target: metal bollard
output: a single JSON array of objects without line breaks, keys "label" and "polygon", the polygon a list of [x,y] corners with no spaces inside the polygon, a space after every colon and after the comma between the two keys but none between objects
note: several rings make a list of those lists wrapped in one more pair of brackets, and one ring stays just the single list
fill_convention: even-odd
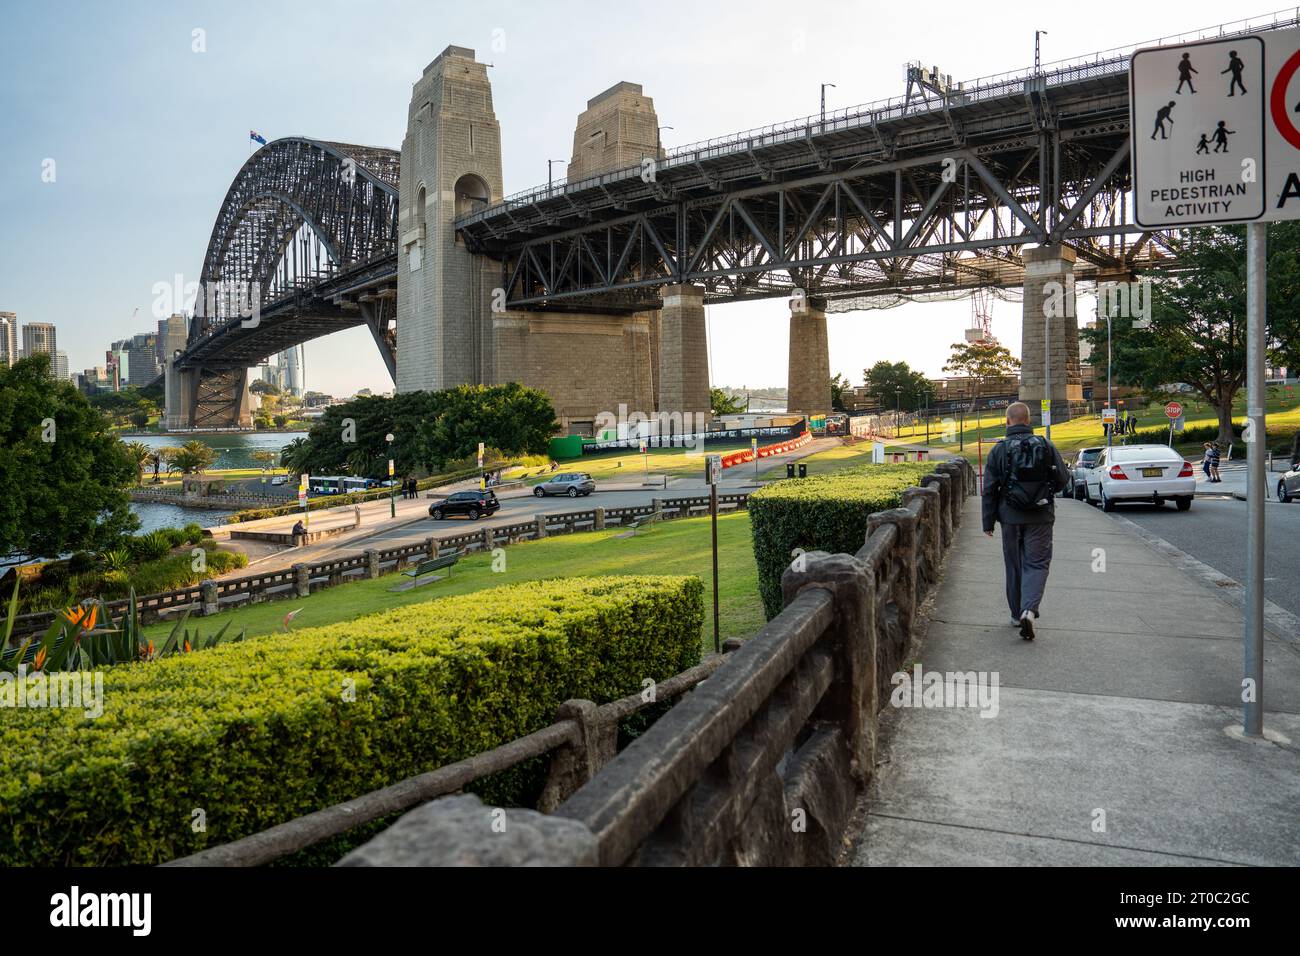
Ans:
[{"label": "metal bollard", "polygon": [[807,465],[801,462],[798,466],[798,474],[800,478],[807,478]]}]

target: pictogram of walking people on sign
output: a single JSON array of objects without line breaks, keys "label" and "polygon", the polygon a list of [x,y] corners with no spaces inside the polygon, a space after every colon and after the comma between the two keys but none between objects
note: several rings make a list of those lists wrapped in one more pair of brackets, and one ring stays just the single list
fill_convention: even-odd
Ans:
[{"label": "pictogram of walking people on sign", "polygon": [[[1201,132],[1195,148],[1196,155],[1208,155],[1212,153],[1230,153],[1228,137],[1235,135],[1235,131],[1228,129],[1225,121],[1220,119],[1211,133]],[[1227,96],[1232,97],[1239,91],[1243,94],[1248,93],[1243,81],[1245,65],[1235,49],[1228,53],[1228,66],[1219,72],[1221,76],[1230,74]],[[1196,94],[1193,78],[1201,72],[1194,67],[1190,52],[1183,52],[1177,64],[1178,81],[1175,94],[1181,96],[1185,85],[1190,95]],[[1175,122],[1172,115],[1178,101],[1171,101],[1157,109],[1151,139],[1167,140]],[[1299,103],[1296,111],[1300,111]]]}]

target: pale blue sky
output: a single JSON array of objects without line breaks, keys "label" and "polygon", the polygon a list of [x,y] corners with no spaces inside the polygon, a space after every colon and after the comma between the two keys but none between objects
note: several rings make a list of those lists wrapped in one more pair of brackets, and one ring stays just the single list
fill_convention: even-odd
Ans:
[{"label": "pale blue sky", "polygon": [[[1033,11],[957,2],[896,3],[798,2],[592,2],[284,2],[4,2],[0,50],[0,311],[17,311],[20,321],[53,321],[73,371],[101,364],[109,341],[157,327],[150,313],[154,283],[196,277],[218,206],[247,155],[250,128],[272,138],[293,134],[398,148],[403,136],[411,84],[448,43],[472,47],[490,63],[496,113],[502,127],[506,192],[546,181],[546,159],[569,156],[576,117],[590,97],[622,79],[640,83],[654,100],[668,147],[817,111],[819,82],[833,82],[827,106],[837,108],[904,93],[904,61],[920,58],[961,80],[1031,65],[1034,28],[1045,29],[1044,60],[1080,55],[1223,21],[1223,5],[1200,0],[1170,6],[1113,2],[1050,5]],[[881,358],[902,359],[934,375],[967,323],[970,305],[958,301],[831,317],[831,367],[858,380],[861,368]],[[785,304],[776,301],[710,308],[713,377],[716,383],[784,386],[787,360]],[[307,345],[308,385],[337,394],[392,387],[368,333],[355,329]],[[1019,306],[997,307],[993,331],[1018,353]],[[56,160],[56,182],[41,182],[43,160]],[[191,51],[194,29],[205,30],[206,53]],[[1264,8],[1228,10],[1227,17],[1265,13]]]}]

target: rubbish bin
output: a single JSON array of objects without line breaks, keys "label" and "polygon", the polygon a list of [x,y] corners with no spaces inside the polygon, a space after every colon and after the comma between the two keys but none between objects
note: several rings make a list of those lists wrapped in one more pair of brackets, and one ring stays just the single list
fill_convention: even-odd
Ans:
[{"label": "rubbish bin", "polygon": [[787,463],[786,468],[786,476],[791,479],[795,477],[795,467],[794,463]]},{"label": "rubbish bin", "polygon": [[807,477],[807,468],[806,464],[800,463],[798,466],[798,474],[801,479]]}]

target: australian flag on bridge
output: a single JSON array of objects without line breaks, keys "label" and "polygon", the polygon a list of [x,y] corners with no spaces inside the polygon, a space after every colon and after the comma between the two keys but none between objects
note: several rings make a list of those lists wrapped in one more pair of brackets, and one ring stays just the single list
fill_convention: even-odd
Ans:
[{"label": "australian flag on bridge", "polygon": [[266,145],[267,141],[262,135],[255,131],[249,131],[250,141],[256,142],[262,145]]}]

